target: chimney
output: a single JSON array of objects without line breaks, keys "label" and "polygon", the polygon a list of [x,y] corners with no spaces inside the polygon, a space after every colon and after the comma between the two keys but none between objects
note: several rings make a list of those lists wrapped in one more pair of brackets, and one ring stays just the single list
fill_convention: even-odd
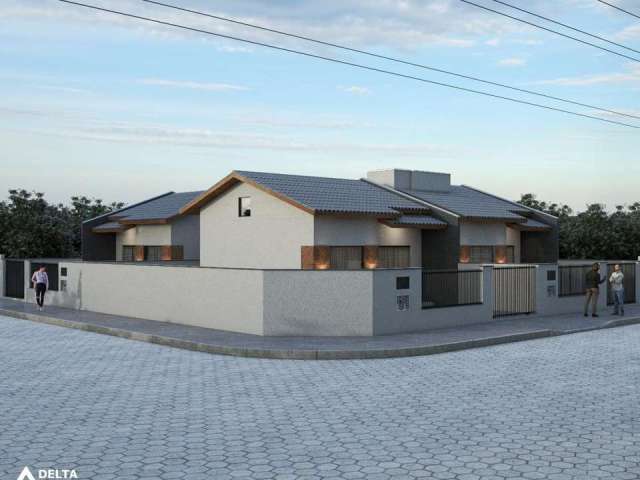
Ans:
[{"label": "chimney", "polygon": [[378,170],[367,172],[367,179],[372,182],[401,190],[413,190],[439,192],[446,192],[450,191],[451,183],[450,179],[451,175],[448,173],[443,173],[420,171],[416,171],[397,169],[388,169],[384,170]]}]

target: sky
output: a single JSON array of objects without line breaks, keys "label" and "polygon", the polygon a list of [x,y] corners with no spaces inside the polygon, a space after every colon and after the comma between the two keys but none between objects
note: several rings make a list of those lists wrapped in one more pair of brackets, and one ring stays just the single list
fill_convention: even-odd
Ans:
[{"label": "sky", "polygon": [[[471,185],[514,200],[531,191],[543,200],[565,203],[580,211],[587,203],[604,203],[608,208],[640,201],[640,131],[337,64],[86,9],[54,0],[1,0],[0,5],[0,200],[14,187],[44,192],[51,202],[66,202],[73,194],[130,203],[165,192],[207,189],[234,169],[352,178],[364,177],[369,169],[396,168],[451,172],[453,183]],[[176,5],[332,42],[640,116],[640,64],[518,23],[455,0],[165,0]],[[91,4],[375,67],[627,122],[635,120],[531,96],[260,31],[135,0],[85,0]],[[509,0],[513,4],[640,50],[640,21],[593,0]],[[482,5],[537,22],[544,23],[489,0],[475,0]],[[617,5],[640,12],[636,0],[617,0]]]}]

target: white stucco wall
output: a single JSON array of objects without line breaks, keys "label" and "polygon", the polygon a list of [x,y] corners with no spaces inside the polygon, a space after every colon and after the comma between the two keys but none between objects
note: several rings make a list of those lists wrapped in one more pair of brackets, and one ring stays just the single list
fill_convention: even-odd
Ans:
[{"label": "white stucco wall", "polygon": [[377,245],[388,246],[410,246],[411,262],[410,267],[421,267],[421,229],[391,228],[379,222],[374,218],[344,218],[329,216],[315,216],[314,240],[316,245],[343,246]]},{"label": "white stucco wall", "polygon": [[460,245],[484,246],[503,245],[507,245],[506,224],[501,222],[468,222],[460,221]]},{"label": "white stucco wall", "polygon": [[[301,246],[314,244],[314,216],[248,184],[240,183],[201,209],[200,216],[200,243],[201,249],[200,262],[202,266],[241,268],[264,268],[301,269]],[[251,217],[238,217],[238,197],[251,196]]]},{"label": "white stucco wall", "polygon": [[506,245],[514,245],[514,251],[515,263],[520,263],[521,259],[521,231],[508,227],[506,227]]},{"label": "white stucco wall", "polygon": [[121,264],[109,263],[60,263],[60,267],[68,267],[67,292],[48,292],[46,303],[96,312],[224,330],[262,335],[263,272],[256,270],[234,270],[187,267]]},{"label": "white stucco wall", "polygon": [[172,226],[169,223],[164,225],[139,225],[129,229],[121,233],[116,234],[116,261],[122,261],[122,246],[129,245],[160,246],[167,245],[171,245]]}]

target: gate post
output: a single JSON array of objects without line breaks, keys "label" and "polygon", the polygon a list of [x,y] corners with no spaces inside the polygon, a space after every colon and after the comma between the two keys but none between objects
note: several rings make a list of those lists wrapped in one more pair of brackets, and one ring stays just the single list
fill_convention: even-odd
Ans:
[{"label": "gate post", "polygon": [[5,262],[5,256],[4,254],[0,254],[0,297],[4,297],[5,295],[5,284],[6,282],[5,277],[6,273]]},{"label": "gate post", "polygon": [[[636,289],[635,296],[635,303],[638,304],[640,303],[640,261],[638,261],[635,265],[635,285]],[[640,260],[640,256],[639,259]]]},{"label": "gate post", "polygon": [[483,300],[483,304],[486,309],[488,316],[487,320],[489,321],[493,319],[494,305],[494,291],[493,293],[494,283],[493,279],[494,273],[494,267],[491,265],[483,265],[482,292]]}]

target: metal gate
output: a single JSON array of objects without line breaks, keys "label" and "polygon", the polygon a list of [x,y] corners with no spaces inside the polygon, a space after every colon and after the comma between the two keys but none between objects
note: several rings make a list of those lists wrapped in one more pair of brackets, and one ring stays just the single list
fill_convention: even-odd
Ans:
[{"label": "metal gate", "polygon": [[24,261],[20,260],[6,260],[5,265],[6,270],[5,281],[5,295],[8,297],[24,299],[25,295],[24,289],[25,283],[24,272]]},{"label": "metal gate", "polygon": [[[623,283],[624,287],[624,300],[625,304],[630,303],[636,303],[636,267],[635,263],[616,263],[621,266],[621,270],[624,275],[624,279]],[[614,301],[611,283],[608,281],[611,274],[614,270],[615,263],[609,263],[607,270],[607,305],[613,305]]]},{"label": "metal gate", "polygon": [[527,265],[525,266],[495,266],[493,272],[493,296],[494,300],[493,309],[493,314],[494,318],[503,316],[534,313],[536,309],[536,267]]}]

